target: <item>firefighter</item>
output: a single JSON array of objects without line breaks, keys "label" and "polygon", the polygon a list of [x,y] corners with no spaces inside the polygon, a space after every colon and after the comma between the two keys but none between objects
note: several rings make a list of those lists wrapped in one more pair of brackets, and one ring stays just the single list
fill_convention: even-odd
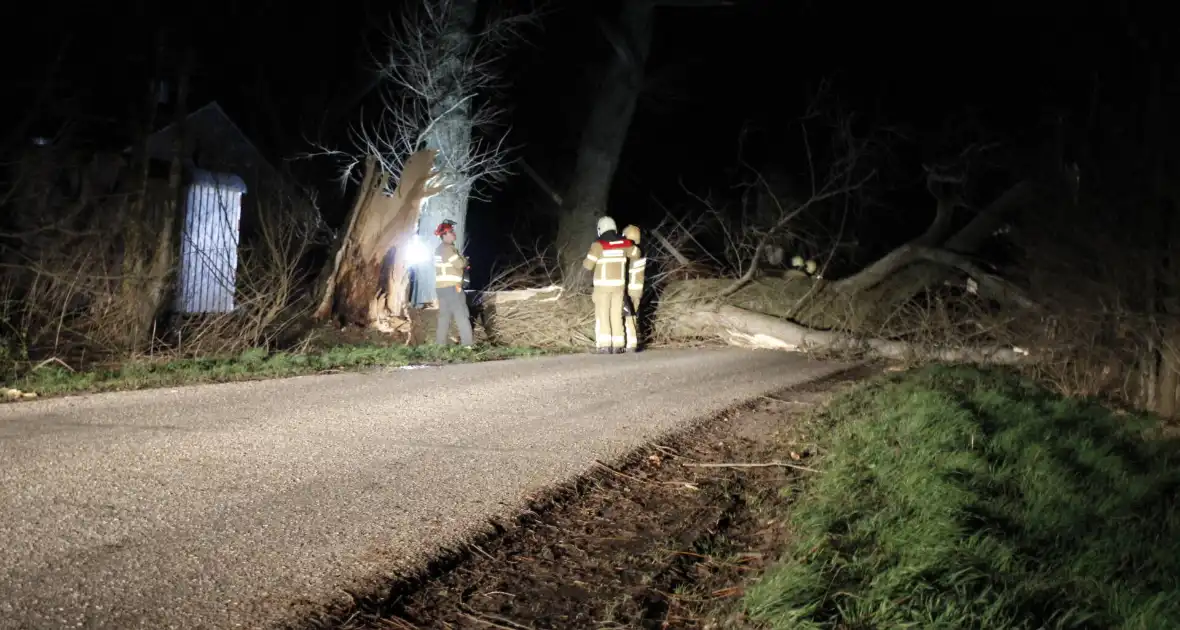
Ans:
[{"label": "firefighter", "polygon": [[435,233],[442,241],[436,250],[434,258],[435,284],[439,308],[436,335],[436,344],[447,345],[452,319],[458,328],[461,344],[465,347],[471,347],[473,343],[473,334],[469,311],[463,286],[468,267],[467,259],[459,252],[455,245],[456,235],[453,221],[445,220],[436,227]]},{"label": "firefighter", "polygon": [[627,225],[622,232],[623,238],[631,241],[636,247],[639,257],[629,263],[628,267],[627,292],[628,302],[625,317],[626,343],[625,348],[627,352],[637,352],[639,339],[638,315],[640,310],[644,286],[646,259],[639,247],[641,239],[641,231],[636,225]]},{"label": "firefighter", "polygon": [[605,216],[598,219],[597,226],[598,239],[592,244],[583,264],[586,269],[593,271],[593,301],[595,308],[595,344],[598,353],[611,354],[623,352],[626,340],[623,315],[626,287],[627,264],[640,258],[639,250],[631,241],[618,235],[615,221],[611,217]]}]

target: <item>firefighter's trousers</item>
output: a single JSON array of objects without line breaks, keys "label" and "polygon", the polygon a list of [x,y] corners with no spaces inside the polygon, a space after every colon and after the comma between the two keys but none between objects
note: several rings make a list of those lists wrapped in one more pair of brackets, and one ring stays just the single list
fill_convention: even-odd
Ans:
[{"label": "firefighter's trousers", "polygon": [[638,315],[640,304],[640,295],[629,293],[627,298],[630,302],[630,313],[625,316],[625,323],[624,321],[626,341],[625,347],[629,350],[636,350],[638,347]]},{"label": "firefighter's trousers", "polygon": [[626,336],[624,327],[623,304],[625,297],[624,287],[594,287],[592,297],[595,309],[595,340],[597,348],[624,348]]},{"label": "firefighter's trousers", "polygon": [[456,287],[440,287],[436,289],[439,307],[436,340],[438,345],[447,345],[452,321],[458,327],[461,344],[465,346],[471,346],[473,342],[473,334],[470,316],[465,293]]}]

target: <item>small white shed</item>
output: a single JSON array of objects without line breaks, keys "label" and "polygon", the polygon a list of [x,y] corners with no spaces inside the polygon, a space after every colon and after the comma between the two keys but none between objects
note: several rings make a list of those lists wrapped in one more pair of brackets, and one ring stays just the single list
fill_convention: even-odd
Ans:
[{"label": "small white shed", "polygon": [[234,311],[242,196],[247,192],[245,182],[236,175],[193,169],[185,197],[184,218],[181,240],[180,265],[176,290],[175,310],[182,313],[223,313]]}]

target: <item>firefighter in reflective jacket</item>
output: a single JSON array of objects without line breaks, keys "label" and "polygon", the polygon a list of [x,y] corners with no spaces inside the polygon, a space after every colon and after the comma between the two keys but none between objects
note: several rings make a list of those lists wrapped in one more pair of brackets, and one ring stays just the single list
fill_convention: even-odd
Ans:
[{"label": "firefighter in reflective jacket", "polygon": [[445,220],[436,228],[435,233],[442,241],[436,250],[434,258],[435,284],[439,307],[436,335],[436,344],[447,345],[452,320],[458,328],[461,344],[467,348],[473,345],[473,334],[465,292],[463,290],[464,278],[468,265],[466,258],[459,252],[455,245],[456,235],[453,221]]},{"label": "firefighter in reflective jacket", "polygon": [[623,314],[626,288],[627,264],[640,258],[639,249],[629,240],[618,235],[615,221],[609,217],[601,217],[597,223],[598,238],[591,246],[583,264],[586,269],[593,271],[593,301],[595,309],[595,339],[597,352],[610,354],[623,352],[626,339]]},{"label": "firefighter in reflective jacket", "polygon": [[628,300],[625,316],[626,351],[631,352],[638,351],[639,334],[638,315],[640,309],[644,286],[646,259],[639,248],[641,237],[641,230],[636,225],[627,225],[622,232],[623,238],[631,241],[637,248],[639,257],[629,262],[627,270],[628,275],[626,289]]}]

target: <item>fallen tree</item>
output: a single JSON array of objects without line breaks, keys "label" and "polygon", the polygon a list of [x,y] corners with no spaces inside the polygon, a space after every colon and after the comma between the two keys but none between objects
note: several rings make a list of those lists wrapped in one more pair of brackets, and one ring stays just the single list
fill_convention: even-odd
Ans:
[{"label": "fallen tree", "polygon": [[[855,353],[887,359],[916,358],[949,361],[1016,363],[1030,360],[1028,349],[1002,345],[925,347],[917,342],[875,337],[871,331],[879,331],[887,320],[920,292],[938,287],[952,278],[968,276],[974,293],[1018,309],[1035,309],[1039,307],[1016,286],[974,262],[970,255],[1033,195],[1034,185],[1023,180],[987,206],[962,228],[949,235],[945,233],[953,206],[940,198],[933,223],[922,235],[899,247],[852,275],[831,282],[822,277],[800,278],[799,291],[781,291],[780,299],[790,303],[773,315],[739,307],[728,302],[757,278],[763,249],[778,230],[785,229],[807,206],[832,196],[849,193],[852,187],[822,191],[806,202],[782,210],[779,220],[760,235],[742,275],[713,291],[704,293],[673,285],[666,287],[656,316],[667,339],[717,338],[736,345],[814,352]],[[689,259],[662,232],[655,242],[666,260]]]}]

